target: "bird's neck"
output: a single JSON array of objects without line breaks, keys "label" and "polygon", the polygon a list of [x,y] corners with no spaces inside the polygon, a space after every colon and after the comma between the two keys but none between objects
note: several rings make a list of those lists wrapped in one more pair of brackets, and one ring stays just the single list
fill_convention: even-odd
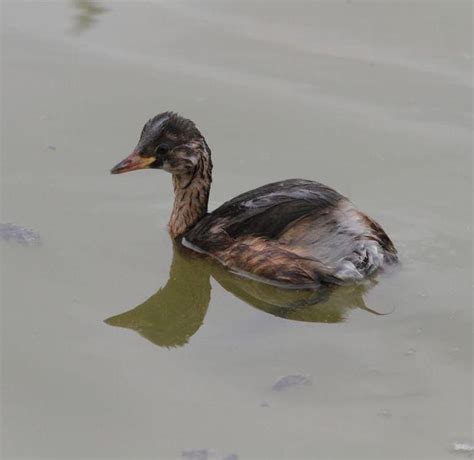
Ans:
[{"label": "bird's neck", "polygon": [[175,239],[182,236],[195,225],[207,213],[212,177],[212,163],[208,147],[204,143],[202,154],[193,172],[185,175],[173,175],[172,178],[175,196],[172,213],[169,222],[168,227],[171,237]]}]

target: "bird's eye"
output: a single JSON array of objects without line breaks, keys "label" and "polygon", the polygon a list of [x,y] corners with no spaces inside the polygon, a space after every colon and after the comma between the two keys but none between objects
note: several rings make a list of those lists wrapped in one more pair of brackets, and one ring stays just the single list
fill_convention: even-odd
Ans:
[{"label": "bird's eye", "polygon": [[156,148],[154,153],[156,154],[154,155],[159,155],[164,154],[169,151],[169,146],[166,144],[159,144]]}]

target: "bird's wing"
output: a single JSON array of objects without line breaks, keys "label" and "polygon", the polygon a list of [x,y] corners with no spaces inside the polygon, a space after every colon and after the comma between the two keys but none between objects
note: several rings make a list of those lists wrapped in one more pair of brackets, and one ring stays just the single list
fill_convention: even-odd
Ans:
[{"label": "bird's wing", "polygon": [[224,236],[233,240],[243,236],[255,236],[275,239],[294,222],[311,215],[315,216],[327,212],[330,208],[334,208],[344,197],[334,190],[317,182],[299,179],[291,179],[266,185],[240,195],[225,203],[213,212],[202,219],[186,236],[186,240],[204,250],[208,250]]}]

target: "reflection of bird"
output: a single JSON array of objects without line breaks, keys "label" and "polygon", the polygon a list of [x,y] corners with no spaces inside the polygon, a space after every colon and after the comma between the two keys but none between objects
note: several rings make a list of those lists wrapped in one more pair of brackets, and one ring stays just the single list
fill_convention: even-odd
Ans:
[{"label": "reflection of bird", "polygon": [[341,287],[337,289],[322,285],[317,291],[308,289],[294,290],[282,289],[276,286],[237,276],[222,269],[212,271],[213,276],[222,287],[247,303],[265,312],[285,319],[306,322],[331,323],[341,322],[345,320],[347,312],[353,309],[358,308],[376,315],[385,315],[366,306],[363,296],[368,289],[369,285],[361,284]]},{"label": "reflection of bird", "polygon": [[89,28],[96,22],[98,16],[104,13],[106,9],[98,3],[93,0],[74,0],[73,4],[77,11],[75,18],[75,32],[80,33]]},{"label": "reflection of bird", "polygon": [[180,246],[174,246],[173,260],[171,265],[169,279],[165,286],[143,303],[130,311],[114,316],[106,320],[106,324],[132,329],[158,346],[173,347],[185,345],[203,323],[210,300],[211,287],[210,280],[211,275],[225,289],[255,308],[275,316],[294,321],[332,323],[344,321],[348,311],[354,308],[359,308],[375,314],[376,312],[366,307],[363,296],[367,289],[367,285],[346,286],[334,290],[329,287],[318,290],[288,290],[241,277],[227,271],[220,265]]},{"label": "reflection of bird", "polygon": [[269,184],[238,196],[208,215],[207,208],[211,182],[211,152],[204,138],[193,122],[169,111],[155,117],[145,124],[137,146],[132,154],[113,168],[111,172],[115,174],[142,168],[164,169],[172,174],[175,196],[169,227],[171,236],[194,250],[208,254],[238,273],[288,287],[315,287],[321,284],[345,284],[362,280],[380,269],[383,265],[397,260],[396,249],[380,225],[354,207],[350,201],[331,188],[313,181],[296,179]]},{"label": "reflection of bird", "polygon": [[211,289],[208,270],[205,266],[205,259],[194,257],[185,257],[175,250],[168,283],[143,303],[132,310],[107,319],[106,324],[133,329],[152,342],[159,346],[168,347],[181,346],[188,342],[189,338],[197,331],[202,324],[209,304]]}]

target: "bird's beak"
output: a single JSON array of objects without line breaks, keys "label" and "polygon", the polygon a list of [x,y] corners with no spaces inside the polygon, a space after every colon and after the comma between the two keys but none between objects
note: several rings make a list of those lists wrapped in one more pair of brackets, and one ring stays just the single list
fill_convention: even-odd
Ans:
[{"label": "bird's beak", "polygon": [[135,170],[148,168],[157,158],[151,157],[141,157],[136,149],[133,153],[116,165],[111,169],[111,174],[119,174]]}]

